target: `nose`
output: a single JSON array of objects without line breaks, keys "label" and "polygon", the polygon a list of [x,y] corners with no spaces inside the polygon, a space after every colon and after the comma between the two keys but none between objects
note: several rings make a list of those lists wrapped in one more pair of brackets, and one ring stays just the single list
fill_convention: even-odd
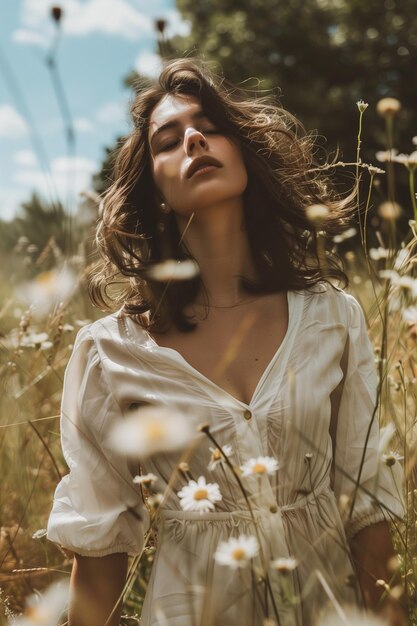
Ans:
[{"label": "nose", "polygon": [[207,149],[207,142],[203,134],[197,130],[192,128],[188,128],[185,132],[184,139],[185,148],[187,155],[192,155],[196,149]]}]

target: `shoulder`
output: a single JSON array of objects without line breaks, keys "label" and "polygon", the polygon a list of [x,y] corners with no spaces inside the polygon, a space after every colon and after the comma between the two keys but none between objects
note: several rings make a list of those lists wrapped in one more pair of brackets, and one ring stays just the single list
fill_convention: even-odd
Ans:
[{"label": "shoulder", "polygon": [[124,366],[133,359],[137,367],[148,347],[149,341],[149,336],[139,324],[120,311],[105,316],[81,328],[77,335],[74,347],[74,352],[88,352],[93,355],[108,369],[111,363]]},{"label": "shoulder", "polygon": [[346,327],[351,326],[352,321],[364,316],[362,307],[356,298],[350,293],[325,281],[321,281],[312,288],[305,292],[306,305],[309,315],[313,316],[317,322],[324,324],[341,324]]}]

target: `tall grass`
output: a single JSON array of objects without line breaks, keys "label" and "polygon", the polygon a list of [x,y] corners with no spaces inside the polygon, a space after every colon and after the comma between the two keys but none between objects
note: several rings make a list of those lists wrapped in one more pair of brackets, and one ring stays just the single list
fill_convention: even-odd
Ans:
[{"label": "tall grass", "polygon": [[[41,250],[32,261],[36,264],[35,280],[33,263],[28,263],[30,240],[19,245],[12,255],[1,259],[0,348],[1,391],[0,398],[0,459],[1,469],[0,514],[0,625],[23,610],[27,596],[50,585],[57,578],[69,575],[71,559],[58,547],[47,542],[44,532],[56,483],[67,470],[61,454],[59,438],[59,412],[63,375],[77,330],[85,323],[100,316],[100,312],[93,309],[86,294],[85,271],[90,259],[77,257],[66,259],[73,282],[63,301],[54,301],[55,289],[41,291],[52,275],[49,253]],[[395,164],[391,158],[386,162],[389,180],[387,206],[381,208],[373,204],[374,181],[378,173],[374,168],[364,167],[360,160],[361,133],[363,109],[360,113],[357,158],[353,168],[365,201],[358,200],[359,237],[348,237],[334,242],[344,256],[354,295],[358,298],[367,314],[381,389],[379,420],[382,427],[393,424],[396,434],[390,446],[404,457],[407,516],[404,523],[392,525],[393,539],[400,558],[402,579],[411,611],[411,624],[417,626],[417,312],[413,308],[417,300],[415,253],[417,242],[416,224],[412,221],[407,225],[406,216],[413,217],[414,170],[411,163]],[[135,571],[125,605],[124,623],[137,623],[153,556],[152,535],[140,564]],[[411,202],[409,207],[403,207],[402,231],[401,236],[394,194],[395,167],[409,166]],[[25,299],[32,288],[38,289],[50,306],[36,316]],[[388,132],[392,132],[393,117],[386,117]],[[378,228],[372,227],[372,217],[378,217]]]}]

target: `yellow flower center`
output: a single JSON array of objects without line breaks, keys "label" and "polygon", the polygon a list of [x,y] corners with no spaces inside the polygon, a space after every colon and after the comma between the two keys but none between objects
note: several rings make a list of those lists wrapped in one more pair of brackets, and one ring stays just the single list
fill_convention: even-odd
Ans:
[{"label": "yellow flower center", "polygon": [[263,474],[266,472],[266,468],[264,464],[260,463],[255,463],[252,469],[252,472],[255,474]]},{"label": "yellow flower center", "polygon": [[212,460],[220,460],[222,457],[220,450],[217,447],[212,453]]},{"label": "yellow flower center", "polygon": [[206,489],[202,488],[200,489],[198,489],[194,494],[194,500],[198,501],[203,500],[208,498],[208,492]]},{"label": "yellow flower center", "polygon": [[242,560],[246,557],[246,553],[244,549],[239,547],[240,548],[235,548],[232,553],[232,558],[237,561],[241,561]]},{"label": "yellow flower center", "polygon": [[147,425],[146,432],[149,440],[152,441],[158,441],[164,437],[165,435],[165,429],[160,423],[156,422],[157,423],[152,423]]},{"label": "yellow flower center", "polygon": [[30,606],[26,608],[24,615],[34,624],[43,624],[47,620],[51,619],[51,616],[48,611],[45,610],[45,607],[35,606]]}]

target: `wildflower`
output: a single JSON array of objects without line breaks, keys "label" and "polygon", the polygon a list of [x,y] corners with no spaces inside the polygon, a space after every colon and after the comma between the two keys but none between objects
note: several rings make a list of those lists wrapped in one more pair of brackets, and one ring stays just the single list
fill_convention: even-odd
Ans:
[{"label": "wildflower", "polygon": [[150,496],[146,499],[146,503],[148,507],[151,511],[155,513],[160,507],[162,504],[164,500],[164,498],[163,494],[159,493],[155,493]]},{"label": "wildflower", "polygon": [[52,19],[58,24],[60,23],[62,16],[62,9],[59,5],[55,5],[50,8],[50,10]]},{"label": "wildflower", "polygon": [[234,569],[246,567],[249,563],[259,552],[259,544],[254,536],[241,535],[236,538],[232,537],[227,541],[220,543],[214,557],[217,562],[222,565],[226,565]]},{"label": "wildflower", "polygon": [[34,280],[19,287],[17,291],[19,296],[29,304],[40,315],[46,314],[52,306],[69,297],[73,291],[76,285],[76,275],[66,267],[60,270],[52,270],[43,272],[37,276]]},{"label": "wildflower", "polygon": [[150,486],[158,480],[158,477],[152,473],[147,473],[149,474],[142,475],[138,475],[133,478],[133,483],[135,484],[144,485],[145,487]]},{"label": "wildflower", "polygon": [[410,255],[410,250],[406,248],[401,248],[398,253],[395,260],[393,268],[394,270],[399,271],[406,264],[409,259]]},{"label": "wildflower", "polygon": [[232,453],[232,448],[230,445],[222,446],[222,449],[210,447],[209,449],[211,453],[210,462],[209,460],[208,469],[212,471],[220,464],[224,461],[224,454],[226,457],[230,457]]},{"label": "wildflower", "polygon": [[397,220],[401,216],[402,212],[402,208],[397,202],[391,201],[385,201],[379,205],[378,209],[378,213],[381,218],[387,220]]},{"label": "wildflower", "polygon": [[362,113],[367,109],[369,105],[362,100],[360,100],[356,103],[358,108],[358,109],[360,113]]},{"label": "wildflower", "polygon": [[52,585],[42,594],[34,594],[28,600],[22,616],[12,621],[17,626],[56,626],[59,622],[60,618],[66,607],[68,595],[68,584],[61,581]]},{"label": "wildflower", "polygon": [[391,590],[390,589],[389,585],[387,584],[385,580],[381,579],[377,579],[375,582],[376,586],[382,587],[383,588],[387,591]]},{"label": "wildflower", "polygon": [[199,265],[194,261],[190,259],[182,261],[171,259],[169,259],[153,265],[147,272],[147,277],[152,280],[161,282],[189,280],[199,275]]},{"label": "wildflower", "polygon": [[339,511],[342,518],[347,511],[347,510],[350,504],[350,497],[346,494],[341,494],[339,498],[338,505]]},{"label": "wildflower", "polygon": [[405,308],[402,313],[403,322],[404,321],[410,325],[414,325],[417,324],[417,307],[415,306],[412,306]]},{"label": "wildflower", "polygon": [[389,424],[385,426],[380,429],[380,437],[379,439],[378,450],[381,455],[385,451],[395,432],[395,427],[393,423],[389,423]]},{"label": "wildflower", "polygon": [[394,161],[401,164],[405,165],[409,170],[414,171],[417,167],[417,151],[413,151],[410,155],[404,154],[399,154],[393,158]]},{"label": "wildflower", "polygon": [[188,511],[197,511],[201,513],[206,513],[215,508],[215,503],[222,500],[222,496],[219,487],[217,483],[206,483],[206,480],[204,476],[200,476],[197,481],[191,480],[189,481],[188,485],[184,486],[177,494],[180,499],[180,504],[183,510]]},{"label": "wildflower", "polygon": [[336,243],[340,243],[356,235],[357,231],[354,227],[348,229],[340,234],[333,237],[333,241]]},{"label": "wildflower", "polygon": [[136,410],[129,416],[115,424],[110,433],[109,444],[116,452],[134,457],[149,456],[161,452],[166,452],[178,450],[186,446],[194,436],[194,431],[189,416],[170,410],[163,406],[150,406]]},{"label": "wildflower", "polygon": [[414,136],[412,139],[412,143],[415,145],[417,145],[417,136]]},{"label": "wildflower", "polygon": [[309,221],[314,224],[318,226],[322,225],[327,218],[329,214],[329,210],[327,206],[319,204],[312,204],[306,208],[306,216]]},{"label": "wildflower", "polygon": [[279,469],[279,465],[277,460],[272,457],[264,456],[259,457],[250,459],[245,464],[241,466],[242,476],[246,477],[248,476],[269,474],[268,475],[275,473]]},{"label": "wildflower", "polygon": [[403,275],[398,274],[395,270],[381,270],[379,273],[379,277],[389,279],[396,290],[396,291],[407,290],[410,292],[411,297],[416,298],[417,296],[417,279],[413,279],[411,276]]},{"label": "wildflower", "polygon": [[386,97],[378,101],[376,108],[377,114],[386,119],[395,117],[394,116],[398,113],[401,108],[401,103],[398,99],[390,97]]},{"label": "wildflower", "polygon": [[296,568],[299,562],[294,558],[290,557],[286,558],[282,557],[271,561],[271,567],[275,570],[281,573],[288,573]]},{"label": "wildflower", "polygon": [[382,459],[385,464],[390,467],[394,465],[395,463],[400,461],[404,459],[404,457],[393,451],[388,452],[390,453],[384,454],[382,455]]},{"label": "wildflower", "polygon": [[369,257],[373,260],[377,261],[383,259],[389,258],[389,256],[393,253],[389,249],[381,247],[377,247],[379,248],[371,248],[369,251]]},{"label": "wildflower", "polygon": [[[369,174],[375,175],[380,174],[385,174],[385,171],[377,166],[369,165],[367,167]],[[379,182],[380,181],[376,180],[372,183],[376,186]]]},{"label": "wildflower", "polygon": [[377,151],[376,154],[376,159],[381,162],[386,162],[393,161],[395,156],[398,152],[398,150],[396,149],[390,149],[392,150],[381,151]]},{"label": "wildflower", "polygon": [[48,341],[49,338],[46,332],[40,333],[29,333],[23,336],[20,342],[20,347],[30,347],[41,348],[44,343]]}]

